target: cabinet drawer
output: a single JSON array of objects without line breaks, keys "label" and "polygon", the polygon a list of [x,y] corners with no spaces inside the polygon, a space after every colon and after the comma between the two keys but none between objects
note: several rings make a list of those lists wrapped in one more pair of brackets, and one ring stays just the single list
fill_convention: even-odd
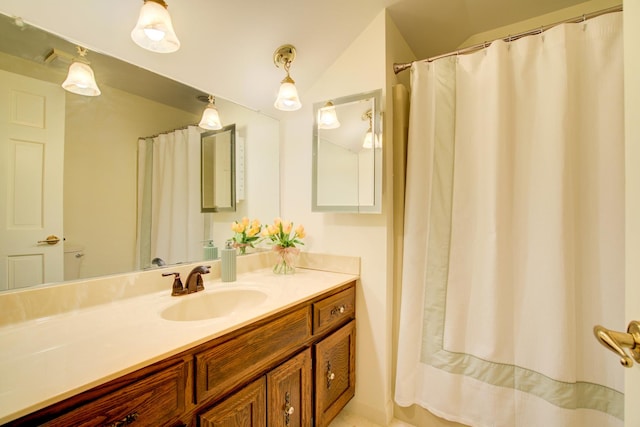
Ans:
[{"label": "cabinet drawer", "polygon": [[225,393],[260,374],[274,364],[283,359],[305,343],[311,337],[311,326],[309,308],[305,307],[281,317],[253,330],[247,332],[207,350],[196,354],[196,398],[198,403],[213,397],[221,397]]},{"label": "cabinet drawer", "polygon": [[185,410],[186,401],[185,396],[187,386],[188,370],[186,362],[178,364],[127,386],[119,390],[106,395],[90,403],[84,405],[43,425],[64,427],[73,426],[118,426],[130,424],[135,421],[135,425],[146,426],[160,426],[176,423],[179,417]]},{"label": "cabinet drawer", "polygon": [[315,345],[315,360],[314,364],[316,397],[315,404],[316,426],[321,427],[327,426],[340,411],[355,394],[355,320],[353,320]]},{"label": "cabinet drawer", "polygon": [[355,289],[353,286],[348,289],[314,303],[313,306],[313,334],[316,335],[331,329],[341,324],[345,321],[354,317],[355,309]]}]

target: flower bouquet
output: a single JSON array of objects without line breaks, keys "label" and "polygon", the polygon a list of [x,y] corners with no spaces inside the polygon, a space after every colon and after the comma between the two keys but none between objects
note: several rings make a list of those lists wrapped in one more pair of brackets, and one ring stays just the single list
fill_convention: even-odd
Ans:
[{"label": "flower bouquet", "polygon": [[245,254],[248,247],[254,248],[254,246],[261,238],[260,233],[262,229],[262,225],[258,219],[250,221],[248,217],[243,217],[240,222],[234,221],[231,225],[231,230],[235,233],[231,240],[233,241],[233,247],[238,248],[241,255]]},{"label": "flower bouquet", "polygon": [[277,217],[272,225],[265,226],[262,232],[262,236],[270,240],[273,245],[273,249],[278,255],[278,261],[272,270],[278,274],[291,274],[295,272],[296,261],[299,254],[299,249],[295,246],[304,244],[301,239],[305,237],[305,231],[303,225],[298,225],[294,230],[292,221],[283,221]]}]

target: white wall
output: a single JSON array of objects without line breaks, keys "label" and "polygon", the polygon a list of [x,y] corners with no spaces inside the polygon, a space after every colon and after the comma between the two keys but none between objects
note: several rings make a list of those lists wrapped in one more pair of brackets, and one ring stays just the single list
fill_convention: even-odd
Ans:
[{"label": "white wall", "polygon": [[343,54],[322,75],[308,91],[300,94],[303,105],[302,109],[287,116],[282,121],[282,217],[304,225],[308,235],[303,250],[361,257],[361,280],[357,292],[357,317],[356,394],[348,408],[384,426],[392,413],[390,397],[390,357],[391,347],[389,305],[387,275],[387,212],[389,208],[388,194],[383,194],[383,214],[340,214],[311,212],[311,180],[313,104],[318,102],[377,89],[385,89],[385,13],[380,13]]}]

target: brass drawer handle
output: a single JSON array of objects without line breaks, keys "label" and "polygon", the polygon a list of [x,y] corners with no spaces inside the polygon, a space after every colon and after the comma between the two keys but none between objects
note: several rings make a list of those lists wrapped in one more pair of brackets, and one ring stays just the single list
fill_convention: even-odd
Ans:
[{"label": "brass drawer handle", "polygon": [[134,412],[125,416],[125,417],[120,420],[114,422],[105,426],[106,427],[121,427],[126,426],[136,421],[139,416],[138,412]]},{"label": "brass drawer handle", "polygon": [[346,310],[346,305],[343,304],[339,306],[335,306],[330,312],[332,316],[340,314],[343,314]]},{"label": "brass drawer handle", "polygon": [[285,396],[284,414],[285,416],[285,425],[288,426],[290,425],[290,417],[295,411],[294,407],[292,405],[291,407],[290,397],[290,393],[286,391]]},{"label": "brass drawer handle", "polygon": [[327,371],[326,375],[327,387],[328,390],[331,386],[332,382],[335,378],[335,374],[331,369],[331,363],[329,362],[327,362]]}]

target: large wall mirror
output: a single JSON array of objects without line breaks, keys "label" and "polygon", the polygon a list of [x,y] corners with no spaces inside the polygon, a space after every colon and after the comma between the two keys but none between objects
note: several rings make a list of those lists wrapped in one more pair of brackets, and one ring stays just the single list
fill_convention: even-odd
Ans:
[{"label": "large wall mirror", "polygon": [[344,212],[381,213],[382,177],[382,168],[381,99],[381,89],[370,92],[334,99],[314,104],[312,210],[320,212]]},{"label": "large wall mirror", "polygon": [[[234,212],[201,212],[200,187],[187,190],[176,188],[179,200],[165,200],[155,195],[151,201],[179,207],[189,206],[188,218],[180,225],[185,231],[198,224],[197,235],[188,242],[166,244],[164,250],[154,249],[157,240],[165,240],[166,224],[150,225],[140,220],[138,214],[150,206],[138,197],[141,140],[152,140],[177,131],[193,132],[194,148],[189,153],[200,153],[200,129],[193,125],[199,122],[209,94],[150,72],[115,58],[89,51],[86,57],[90,62],[102,94],[94,97],[71,94],[60,87],[70,66],[65,54],[76,56],[76,44],[42,30],[0,14],[0,84],[18,79],[45,87],[60,102],[47,122],[56,117],[62,137],[54,164],[46,170],[52,171],[52,178],[35,179],[38,170],[27,158],[38,158],[37,144],[16,144],[15,141],[26,141],[32,133],[17,137],[0,134],[0,166],[3,176],[30,184],[44,182],[38,193],[31,191],[20,192],[22,204],[53,201],[55,214],[51,216],[30,215],[33,225],[21,226],[28,236],[16,238],[12,230],[0,229],[0,290],[121,273],[156,267],[140,260],[142,251],[152,259],[159,256],[166,264],[199,261],[204,258],[203,241],[213,240],[217,247],[231,237],[230,223],[245,216],[268,222],[279,215],[279,121],[221,98],[215,100],[223,124],[235,124],[235,134],[245,143],[242,163],[243,195]],[[199,184],[200,168],[197,162],[194,168],[176,168],[171,173],[158,167],[152,172],[174,183],[192,179]],[[2,89],[0,93],[0,131],[10,128],[11,93],[28,93]],[[0,183],[0,213],[18,212],[12,204],[17,200],[6,196],[6,181]],[[141,245],[135,235],[153,233],[158,235],[150,245]],[[32,257],[46,267],[37,271],[24,267]],[[62,240],[55,244],[37,243],[54,234]],[[37,97],[27,96],[20,99],[36,106],[40,104]],[[22,162],[7,175],[9,159]],[[170,249],[183,246],[188,254],[174,255]],[[0,222],[6,224],[6,217],[0,215]]]},{"label": "large wall mirror", "polygon": [[210,131],[201,134],[201,212],[232,212],[236,210],[236,181],[235,176],[236,170],[235,166],[236,158],[235,153],[236,149],[235,124],[225,126],[219,130]]}]

